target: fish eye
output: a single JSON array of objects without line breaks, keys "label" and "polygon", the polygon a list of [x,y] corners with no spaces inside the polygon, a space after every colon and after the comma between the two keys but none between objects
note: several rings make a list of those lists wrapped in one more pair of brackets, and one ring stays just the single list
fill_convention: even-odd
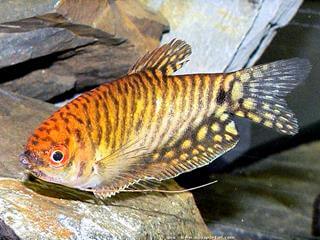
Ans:
[{"label": "fish eye", "polygon": [[63,152],[60,151],[60,150],[56,150],[52,152],[51,156],[51,160],[58,163],[59,162],[61,162],[63,160],[64,156]]},{"label": "fish eye", "polygon": [[63,145],[58,145],[52,148],[52,149],[49,156],[50,158],[50,164],[54,167],[60,167],[66,164],[68,160],[68,149],[62,144]]}]

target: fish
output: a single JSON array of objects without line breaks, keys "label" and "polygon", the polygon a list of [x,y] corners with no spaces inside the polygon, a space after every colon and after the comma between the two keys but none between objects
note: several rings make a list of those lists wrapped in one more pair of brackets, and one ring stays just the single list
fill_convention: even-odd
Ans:
[{"label": "fish", "polygon": [[188,62],[192,47],[182,40],[175,39],[142,56],[131,68],[126,75],[116,80],[101,85],[79,96],[55,112],[38,126],[28,139],[20,158],[21,164],[33,175],[42,180],[86,191],[91,191],[97,198],[107,198],[133,186],[154,181],[160,182],[207,165],[236,146],[239,140],[239,134],[233,118],[241,117],[284,134],[293,135],[298,132],[298,124],[295,115],[287,106],[285,96],[307,77],[312,67],[307,59],[295,58],[277,61],[231,72],[190,74],[178,75],[174,73]]}]

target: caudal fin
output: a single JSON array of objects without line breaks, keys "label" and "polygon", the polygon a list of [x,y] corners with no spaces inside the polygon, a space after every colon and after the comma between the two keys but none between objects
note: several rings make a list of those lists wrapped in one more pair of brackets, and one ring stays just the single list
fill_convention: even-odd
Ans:
[{"label": "caudal fin", "polygon": [[310,62],[305,59],[294,58],[286,60],[282,60],[242,70],[233,74],[242,82],[242,97],[238,99],[234,109],[233,108],[235,114],[241,117],[245,117],[255,122],[260,123],[268,127],[273,128],[282,133],[293,135],[298,132],[298,125],[294,113],[288,108],[284,98],[285,96],[308,76],[311,68]]}]

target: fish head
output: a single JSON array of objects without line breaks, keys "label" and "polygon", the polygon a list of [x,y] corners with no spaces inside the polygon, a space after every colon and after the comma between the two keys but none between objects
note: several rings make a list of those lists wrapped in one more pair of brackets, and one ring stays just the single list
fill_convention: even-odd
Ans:
[{"label": "fish head", "polygon": [[69,187],[80,188],[90,182],[93,174],[94,156],[93,148],[89,144],[85,144],[85,138],[80,141],[79,138],[79,130],[77,126],[73,124],[66,126],[65,124],[58,120],[54,122],[50,119],[59,119],[55,117],[51,117],[40,125],[29,138],[25,147],[24,151],[20,156],[20,163],[33,175],[42,180],[67,186]]}]

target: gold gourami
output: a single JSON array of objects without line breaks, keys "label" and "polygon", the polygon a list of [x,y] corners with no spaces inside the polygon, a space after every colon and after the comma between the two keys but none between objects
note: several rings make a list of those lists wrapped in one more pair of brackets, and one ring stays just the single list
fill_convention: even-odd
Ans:
[{"label": "gold gourami", "polygon": [[311,67],[307,60],[297,58],[279,61],[229,73],[190,74],[172,76],[174,72],[182,67],[191,52],[191,47],[182,40],[173,40],[141,58],[129,71],[127,75],[113,82],[104,84],[78,97],[54,113],[38,127],[30,137],[20,158],[21,163],[34,175],[44,180],[93,192],[97,196],[103,198],[111,196],[139,182],[148,181],[161,181],[206,165],[234,147],[240,139],[232,115],[244,117],[285,134],[295,135],[298,130],[297,120],[287,107],[283,97],[306,77]]}]

